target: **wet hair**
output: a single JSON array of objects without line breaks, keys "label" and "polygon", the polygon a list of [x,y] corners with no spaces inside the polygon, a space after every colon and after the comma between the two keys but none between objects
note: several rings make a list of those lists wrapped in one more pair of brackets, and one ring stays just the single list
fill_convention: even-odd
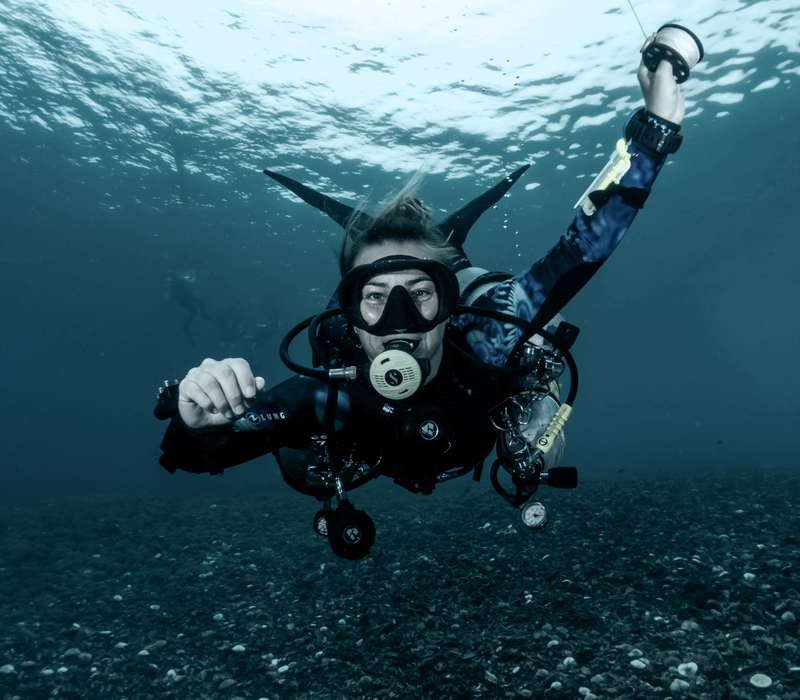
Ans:
[{"label": "wet hair", "polygon": [[418,242],[431,250],[431,258],[452,267],[463,258],[463,254],[449,242],[443,232],[436,226],[432,209],[424,205],[415,195],[422,177],[416,174],[401,190],[382,203],[378,212],[370,217],[362,208],[355,209],[345,228],[345,237],[338,255],[341,276],[344,276],[352,268],[356,258],[362,250],[372,245],[388,242]]}]

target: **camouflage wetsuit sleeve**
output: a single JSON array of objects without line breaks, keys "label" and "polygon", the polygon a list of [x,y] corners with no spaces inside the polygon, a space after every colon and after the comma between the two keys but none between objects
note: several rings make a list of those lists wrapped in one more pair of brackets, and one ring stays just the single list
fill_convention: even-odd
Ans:
[{"label": "camouflage wetsuit sleeve", "polygon": [[[629,169],[620,182],[620,193],[613,195],[589,216],[581,208],[567,231],[553,247],[527,270],[487,291],[473,302],[473,306],[502,311],[542,326],[555,316],[585,284],[616,248],[626,233],[638,210],[633,197],[626,196],[626,192],[648,193],[667,157],[630,142],[627,149],[632,156]],[[470,315],[462,315],[453,320],[454,329],[482,361],[503,366],[522,331],[517,326]]]}]

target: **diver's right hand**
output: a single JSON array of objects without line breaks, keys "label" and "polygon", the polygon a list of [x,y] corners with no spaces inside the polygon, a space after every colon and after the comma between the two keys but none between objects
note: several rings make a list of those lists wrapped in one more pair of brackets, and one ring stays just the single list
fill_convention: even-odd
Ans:
[{"label": "diver's right hand", "polygon": [[199,366],[190,370],[179,386],[179,410],[181,418],[188,427],[195,429],[227,425],[239,419],[255,402],[257,395],[265,386],[265,378],[253,376],[249,363],[242,358],[230,358],[220,361],[207,358]]}]

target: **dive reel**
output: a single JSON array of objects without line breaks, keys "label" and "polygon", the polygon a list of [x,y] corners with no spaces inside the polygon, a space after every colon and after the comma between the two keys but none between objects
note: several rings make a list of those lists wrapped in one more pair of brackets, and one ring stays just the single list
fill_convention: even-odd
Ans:
[{"label": "dive reel", "polygon": [[[482,361],[450,341],[445,341],[468,362],[501,376],[514,376],[525,390],[494,409],[491,420],[499,431],[497,446],[499,456],[490,472],[495,490],[514,507],[522,510],[523,521],[529,526],[540,527],[546,523],[546,511],[542,503],[527,503],[541,483],[562,488],[574,488],[577,484],[577,470],[559,465],[564,449],[563,427],[570,414],[578,383],[577,369],[569,350],[579,331],[575,326],[562,321],[555,334],[513,316],[493,310],[458,305],[456,313],[484,316],[520,327],[524,332],[509,357],[519,357],[519,366],[498,367]],[[411,355],[412,344],[402,339],[387,343],[387,349],[370,362],[360,366],[309,368],[296,363],[289,355],[290,343],[306,328],[314,357],[327,358],[318,337],[319,326],[327,319],[342,313],[339,308],[331,308],[298,324],[287,333],[280,346],[280,358],[292,372],[329,382],[325,419],[326,435],[333,436],[340,381],[351,383],[359,398],[371,402],[373,410],[384,416],[392,416],[403,408],[388,402],[410,397],[423,385],[430,371],[427,360],[419,361]],[[322,437],[317,439],[315,464],[307,467],[306,484],[325,505],[314,517],[314,532],[328,538],[332,551],[338,556],[353,560],[367,556],[375,539],[375,526],[370,517],[350,504],[345,484],[352,489],[380,475],[380,458],[372,465],[361,463],[352,453],[344,460],[337,456],[335,442]],[[446,429],[437,413],[428,416],[414,414],[412,421],[401,422],[403,438],[419,440],[422,447],[429,441],[436,445],[435,450],[446,451]],[[570,373],[570,392],[562,405],[549,388],[563,372],[566,364]],[[502,487],[497,475],[501,465],[511,476],[517,490],[513,495]],[[444,481],[473,471],[471,466],[437,475],[436,481]],[[334,495],[339,506],[334,510],[331,506]],[[368,384],[376,393],[369,392],[363,384]]]}]

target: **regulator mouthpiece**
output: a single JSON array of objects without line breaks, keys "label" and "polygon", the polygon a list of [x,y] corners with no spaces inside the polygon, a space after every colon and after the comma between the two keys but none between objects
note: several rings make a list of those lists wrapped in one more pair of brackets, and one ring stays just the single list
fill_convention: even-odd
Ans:
[{"label": "regulator mouthpiece", "polygon": [[667,61],[672,65],[674,77],[679,85],[688,79],[691,70],[704,56],[703,46],[699,38],[689,30],[677,24],[670,23],[662,26],[655,34],[648,38],[641,50],[643,62],[649,71],[654,73],[662,59]]},{"label": "regulator mouthpiece", "polygon": [[370,383],[377,393],[384,398],[392,400],[400,400],[410,397],[422,386],[429,373],[429,361],[425,360],[421,363],[410,354],[411,342],[398,340],[388,343],[390,347],[376,357],[370,365],[368,373]]}]

